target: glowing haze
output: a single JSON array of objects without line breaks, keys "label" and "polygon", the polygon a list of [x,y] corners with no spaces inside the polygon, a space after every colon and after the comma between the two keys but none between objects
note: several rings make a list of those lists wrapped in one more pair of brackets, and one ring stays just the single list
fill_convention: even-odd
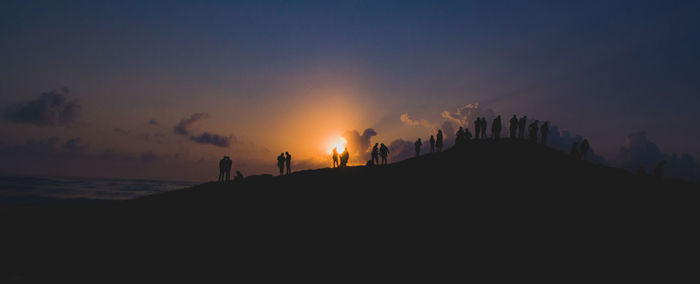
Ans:
[{"label": "glowing haze", "polygon": [[409,157],[414,139],[426,140],[438,129],[444,129],[448,142],[458,126],[470,127],[476,116],[494,117],[500,113],[506,121],[514,114],[550,121],[561,133],[556,139],[563,149],[582,136],[589,139],[596,154],[611,164],[621,159],[631,167],[663,158],[676,160],[679,168],[695,171],[694,157],[700,155],[700,111],[700,86],[696,83],[700,69],[700,4],[694,2],[635,1],[627,3],[484,1],[319,1],[214,3],[158,1],[122,1],[111,3],[36,3],[32,1],[3,1],[0,5],[0,110],[0,175],[57,175],[191,180],[214,180],[218,159],[227,154],[244,174],[275,173],[275,156],[288,151],[293,157],[293,170],[330,166],[331,149],[350,150],[352,165],[364,164],[373,143],[384,143],[390,147],[392,161]]}]

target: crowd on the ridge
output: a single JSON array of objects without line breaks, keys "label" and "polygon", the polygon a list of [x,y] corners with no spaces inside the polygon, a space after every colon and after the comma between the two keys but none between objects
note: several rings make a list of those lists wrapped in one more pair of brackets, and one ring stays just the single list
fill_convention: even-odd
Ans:
[{"label": "crowd on the ridge", "polygon": [[[528,125],[526,116],[519,118],[514,114],[509,121],[509,139],[527,140],[532,143],[536,143],[546,146],[550,129],[548,121],[541,124],[538,119]],[[485,117],[477,117],[474,121],[474,135],[466,128],[460,127],[456,132],[455,145],[462,145],[472,140],[500,140],[503,124],[500,114],[492,121],[489,135],[488,123]],[[389,148],[383,143],[375,143],[371,151],[371,158],[366,164],[367,166],[380,165],[387,165],[388,161]],[[571,157],[581,160],[588,160],[590,145],[587,139],[583,139],[580,143],[574,142],[570,151]],[[346,146],[342,153],[338,153],[336,146],[331,155],[333,168],[343,168],[347,167],[350,155]],[[436,135],[431,135],[429,139],[429,153],[443,152],[444,138],[442,130],[438,129]],[[291,174],[291,156],[288,151],[277,156],[277,165],[279,169],[280,175]],[[232,162],[228,156],[224,156],[219,163],[219,181],[229,181]],[[419,137],[414,144],[416,157],[420,156],[423,142]],[[663,167],[666,162],[662,161],[654,170],[654,176],[663,176]],[[237,170],[235,180],[243,180],[243,175]]]}]

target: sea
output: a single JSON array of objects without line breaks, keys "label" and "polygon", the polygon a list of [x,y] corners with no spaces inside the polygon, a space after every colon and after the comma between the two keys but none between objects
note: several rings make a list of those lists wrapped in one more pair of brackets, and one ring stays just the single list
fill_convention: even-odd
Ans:
[{"label": "sea", "polygon": [[126,200],[188,187],[199,184],[199,182],[129,179],[88,178],[74,177],[40,177],[18,176],[0,176],[0,207],[31,206],[68,204],[102,201]]}]

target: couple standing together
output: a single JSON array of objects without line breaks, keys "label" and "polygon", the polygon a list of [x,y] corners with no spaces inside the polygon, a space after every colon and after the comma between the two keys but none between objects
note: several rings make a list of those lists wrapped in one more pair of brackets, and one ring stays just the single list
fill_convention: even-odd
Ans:
[{"label": "couple standing together", "polygon": [[278,165],[280,172],[280,176],[284,174],[285,165],[286,167],[286,174],[290,174],[291,172],[290,165],[291,167],[291,155],[287,152],[283,153],[281,153],[277,158]]}]

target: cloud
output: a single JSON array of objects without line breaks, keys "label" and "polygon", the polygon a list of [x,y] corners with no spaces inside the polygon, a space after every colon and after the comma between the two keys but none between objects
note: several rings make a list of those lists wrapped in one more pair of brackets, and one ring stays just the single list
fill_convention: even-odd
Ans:
[{"label": "cloud", "polygon": [[141,153],[139,157],[141,161],[146,162],[154,162],[158,160],[159,158],[159,156],[152,152],[154,151],[150,150],[142,153]]},{"label": "cloud", "polygon": [[62,148],[71,152],[78,152],[86,150],[90,146],[87,144],[81,144],[81,140],[83,140],[79,137],[75,137],[77,138],[69,139],[62,147]]},{"label": "cloud", "polygon": [[231,135],[227,136],[223,135],[206,132],[204,132],[198,135],[193,134],[191,128],[197,121],[207,118],[209,115],[206,113],[196,113],[187,118],[181,120],[173,129],[174,133],[184,136],[188,136],[191,141],[201,144],[207,144],[216,146],[221,147],[229,147],[232,143],[237,141],[235,137]]},{"label": "cloud", "polygon": [[195,123],[200,120],[208,117],[209,115],[206,113],[194,113],[196,114],[192,114],[189,118],[183,119],[174,127],[174,132],[181,135],[186,136],[190,135],[190,127]]},{"label": "cloud", "polygon": [[[389,154],[390,158],[390,162],[396,162],[410,158],[415,156],[414,142],[407,141],[402,139],[397,139],[392,141],[388,146],[390,152]],[[428,144],[427,142],[423,145]]]},{"label": "cloud", "polygon": [[113,128],[113,132],[115,132],[122,135],[127,135],[131,133],[131,131],[130,130],[126,130],[121,128]]},{"label": "cloud", "polygon": [[341,136],[346,139],[347,143],[347,147],[350,154],[350,158],[356,162],[363,163],[369,160],[371,155],[370,151],[371,141],[370,141],[372,137],[377,135],[376,131],[371,128],[366,128],[361,135],[356,130],[348,131],[344,132]]},{"label": "cloud", "polygon": [[464,106],[457,108],[457,112],[451,112],[446,110],[441,113],[441,116],[448,121],[454,122],[459,126],[466,128],[470,126],[472,121],[476,120],[476,117],[485,117],[489,120],[491,120],[496,117],[496,116],[493,110],[480,108],[478,102],[473,104],[468,104]]},{"label": "cloud", "polygon": [[663,153],[656,143],[649,140],[646,132],[636,132],[628,135],[626,139],[626,144],[619,150],[616,162],[618,165],[631,171],[635,171],[641,167],[643,167],[647,173],[651,173],[659,162],[666,161],[667,163],[664,169],[665,176],[697,181],[700,177],[698,174],[698,166],[694,158],[688,154],[684,154],[678,155],[674,153],[670,154]]},{"label": "cloud", "polygon": [[68,89],[64,88],[59,91],[55,90],[40,94],[37,99],[30,101],[16,103],[9,106],[4,112],[3,117],[10,122],[39,125],[44,126],[70,125],[76,123],[82,112],[82,107],[80,103],[76,98],[72,100],[67,97]]},{"label": "cloud", "polygon": [[411,119],[409,115],[406,113],[400,115],[400,120],[404,125],[414,127],[422,126],[430,128],[434,128],[434,125],[432,124],[428,121],[424,119],[419,120],[415,120]]},{"label": "cloud", "polygon": [[223,136],[216,134],[212,134],[205,132],[200,135],[196,136],[190,136],[191,140],[197,143],[204,144],[210,144],[215,146],[224,147],[230,147],[231,141],[236,142],[236,138],[232,136]]}]

